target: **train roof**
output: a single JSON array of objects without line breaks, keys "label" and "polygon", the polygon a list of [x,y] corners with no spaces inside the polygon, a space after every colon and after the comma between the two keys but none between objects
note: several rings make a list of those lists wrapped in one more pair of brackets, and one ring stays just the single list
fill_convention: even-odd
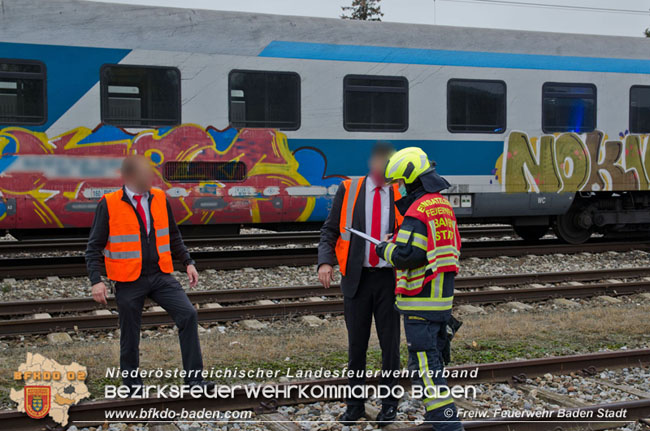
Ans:
[{"label": "train roof", "polygon": [[171,51],[256,56],[273,41],[311,42],[315,43],[390,47],[576,56],[645,59],[650,57],[650,40],[639,38],[472,28],[384,22],[365,22],[336,19],[146,6],[72,0],[2,0],[0,8],[0,41],[7,42]]}]

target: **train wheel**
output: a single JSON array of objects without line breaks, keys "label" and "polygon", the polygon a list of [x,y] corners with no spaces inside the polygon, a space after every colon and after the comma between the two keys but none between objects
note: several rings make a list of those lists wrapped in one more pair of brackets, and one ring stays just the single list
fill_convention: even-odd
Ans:
[{"label": "train wheel", "polygon": [[549,229],[548,225],[519,226],[518,226],[516,224],[513,228],[516,234],[526,241],[537,241],[547,233]]},{"label": "train wheel", "polygon": [[570,244],[580,244],[586,242],[591,236],[591,232],[590,230],[579,225],[577,221],[580,211],[577,209],[572,209],[566,214],[558,216],[553,226],[553,229],[558,238]]}]

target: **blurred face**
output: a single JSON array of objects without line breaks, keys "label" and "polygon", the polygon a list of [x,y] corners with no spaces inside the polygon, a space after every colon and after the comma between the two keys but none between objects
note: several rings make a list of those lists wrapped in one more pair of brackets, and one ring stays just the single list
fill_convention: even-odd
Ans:
[{"label": "blurred face", "polygon": [[123,178],[125,183],[129,188],[138,193],[144,193],[150,190],[153,184],[154,176],[153,170],[149,162],[146,158],[142,157],[137,159],[133,173],[127,177]]},{"label": "blurred face", "polygon": [[369,173],[375,183],[380,184],[385,184],[385,179],[384,175],[386,166],[390,157],[386,156],[377,154],[372,156],[369,161]]}]

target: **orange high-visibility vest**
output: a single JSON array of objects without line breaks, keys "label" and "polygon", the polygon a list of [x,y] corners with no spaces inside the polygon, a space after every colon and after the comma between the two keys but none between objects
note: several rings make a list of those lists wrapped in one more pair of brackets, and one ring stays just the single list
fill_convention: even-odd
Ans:
[{"label": "orange high-visibility vest", "polygon": [[[122,200],[124,191],[121,189],[104,195],[107,205],[109,217],[109,237],[103,253],[108,278],[114,281],[124,282],[133,281],[139,278],[142,267],[142,256],[140,232],[138,217],[131,204]],[[169,223],[165,192],[153,187],[150,192],[152,196],[149,213],[153,224],[151,228],[155,231],[156,247],[159,258],[158,263],[162,272],[170,274],[173,270],[172,256],[170,248]]]},{"label": "orange high-visibility vest", "polygon": [[[345,188],[345,193],[342,205],[339,224],[340,228],[340,234],[336,244],[335,250],[341,274],[345,277],[349,252],[351,235],[350,232],[346,231],[344,227],[352,227],[353,215],[356,202],[362,186],[364,183],[364,177],[344,180],[342,184]],[[402,224],[403,217],[395,206],[394,211],[395,216],[394,227],[396,230]],[[394,202],[401,198],[398,185],[393,183]]]}]

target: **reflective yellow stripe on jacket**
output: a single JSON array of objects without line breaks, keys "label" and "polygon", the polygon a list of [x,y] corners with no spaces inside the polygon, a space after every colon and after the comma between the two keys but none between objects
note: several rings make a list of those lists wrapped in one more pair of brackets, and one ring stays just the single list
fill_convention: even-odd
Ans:
[{"label": "reflective yellow stripe on jacket", "polygon": [[[443,295],[443,286],[445,273],[439,273],[431,282],[431,294],[427,297],[421,295],[409,296],[401,294],[397,295],[396,302],[397,307],[402,310],[423,311],[436,311],[451,310],[453,303],[453,296],[445,297]],[[422,282],[420,280],[420,287]]]}]

